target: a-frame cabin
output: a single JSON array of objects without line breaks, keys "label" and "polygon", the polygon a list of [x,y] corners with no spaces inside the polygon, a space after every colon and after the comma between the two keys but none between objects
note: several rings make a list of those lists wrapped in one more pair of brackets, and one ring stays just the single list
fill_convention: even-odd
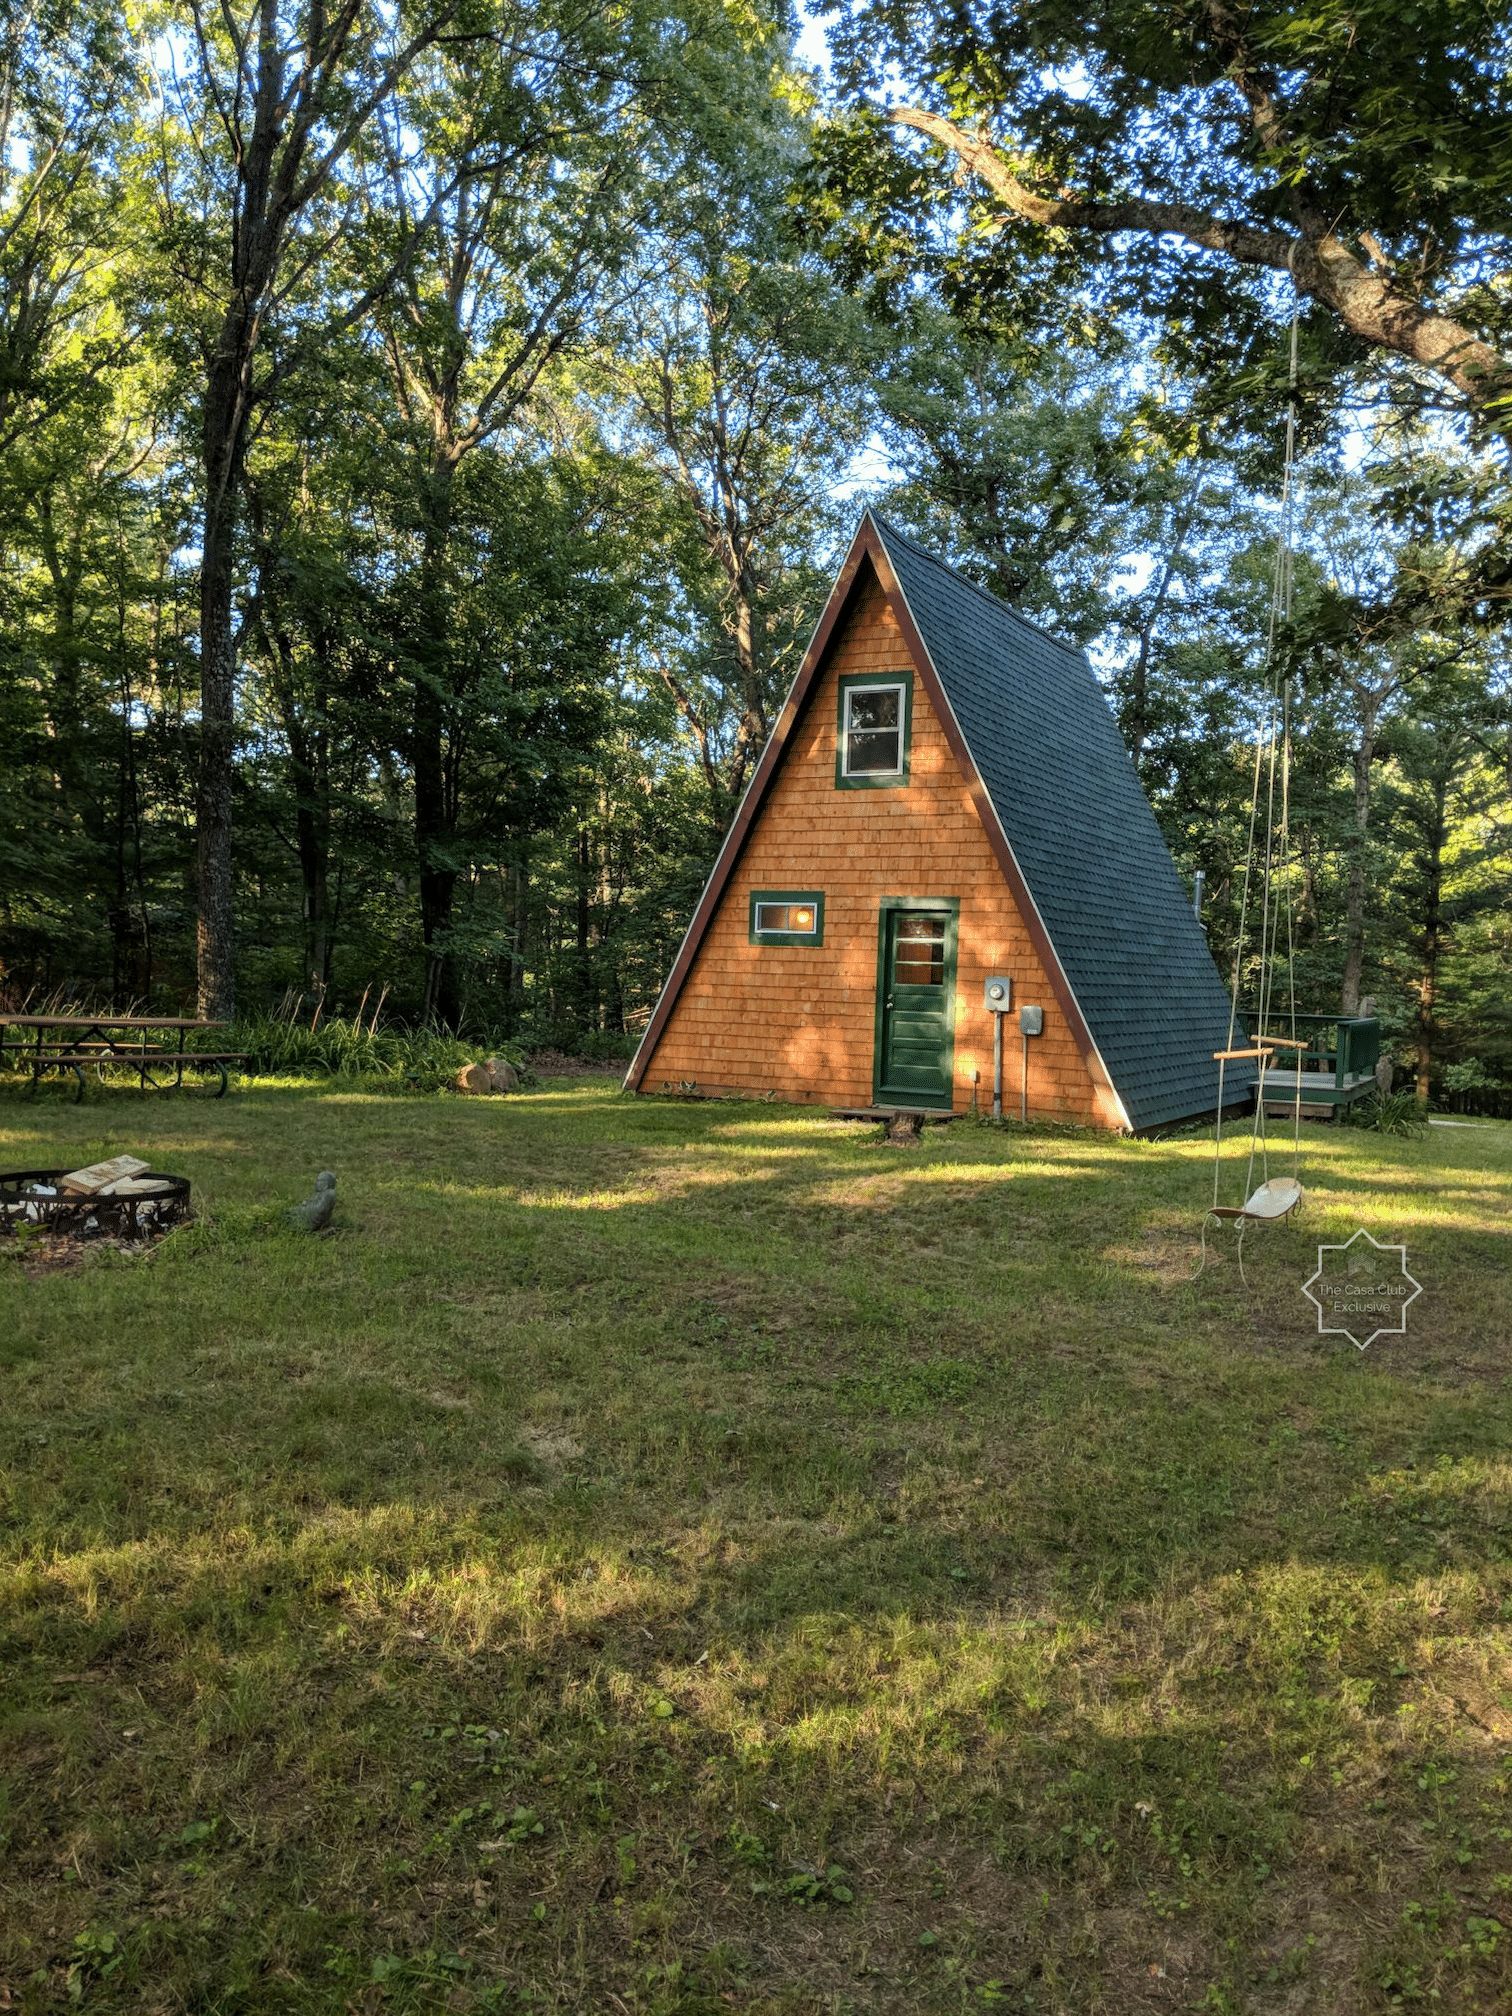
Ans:
[{"label": "a-frame cabin", "polygon": [[[1006,1106],[1018,1112],[1027,1053],[1027,1112],[1139,1132],[1212,1113],[1229,1022],[1229,999],[1090,663],[869,513],[864,516],[784,707],[716,863],[625,1082],[633,1090],[766,1095],[799,1102],[963,1112],[991,1098],[994,1018],[984,996],[989,979],[1009,978],[1013,1013],[1004,1022]],[[1019,1009],[1040,1008],[1043,1032],[1021,1040]],[[1248,1098],[1254,1079],[1228,1071],[1225,1100]]]}]

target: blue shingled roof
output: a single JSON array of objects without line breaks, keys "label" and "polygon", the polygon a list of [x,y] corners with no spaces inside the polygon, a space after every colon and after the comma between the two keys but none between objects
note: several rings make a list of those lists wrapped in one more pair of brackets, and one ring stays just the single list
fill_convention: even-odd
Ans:
[{"label": "blue shingled roof", "polygon": [[[874,524],[1017,862],[1132,1127],[1144,1131],[1214,1110],[1218,1071],[1211,1054],[1226,1045],[1230,1000],[1105,697],[1084,653],[1056,640],[872,514]],[[1228,1068],[1224,1098],[1243,1097],[1254,1084],[1252,1066],[1239,1063]]]}]

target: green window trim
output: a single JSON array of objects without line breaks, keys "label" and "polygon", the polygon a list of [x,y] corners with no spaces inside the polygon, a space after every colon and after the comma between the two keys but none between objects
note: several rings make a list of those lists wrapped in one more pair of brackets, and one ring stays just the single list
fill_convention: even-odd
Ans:
[{"label": "green window trim", "polygon": [[[749,942],[754,945],[777,947],[810,948],[823,946],[824,928],[824,894],[813,890],[799,891],[753,890],[749,899],[748,922]],[[757,920],[760,907],[773,905],[810,906],[814,913],[814,928],[809,931],[759,929]]]},{"label": "green window trim", "polygon": [[[913,675],[908,669],[892,672],[844,675],[839,680],[835,782],[838,789],[896,788],[908,783],[913,707]],[[846,773],[848,696],[853,690],[899,688],[902,695],[902,715],[900,739],[900,766],[895,772],[850,774]]]}]

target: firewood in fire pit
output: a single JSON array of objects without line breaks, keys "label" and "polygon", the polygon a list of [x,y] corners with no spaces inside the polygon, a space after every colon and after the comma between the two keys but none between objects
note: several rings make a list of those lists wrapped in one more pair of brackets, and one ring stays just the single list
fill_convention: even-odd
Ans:
[{"label": "firewood in fire pit", "polygon": [[68,1193],[83,1195],[96,1195],[123,1180],[140,1176],[150,1168],[149,1163],[128,1154],[122,1154],[113,1158],[66,1174],[59,1178],[59,1188]]}]

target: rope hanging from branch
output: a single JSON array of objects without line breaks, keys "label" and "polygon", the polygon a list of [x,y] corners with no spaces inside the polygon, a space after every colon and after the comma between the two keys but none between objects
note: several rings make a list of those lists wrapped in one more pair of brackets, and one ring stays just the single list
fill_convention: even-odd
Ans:
[{"label": "rope hanging from branch", "polygon": [[[1242,1241],[1246,1223],[1286,1217],[1301,1204],[1300,1161],[1303,1044],[1297,1039],[1290,833],[1290,788],[1292,745],[1292,669],[1287,644],[1293,608],[1295,473],[1300,302],[1294,298],[1290,329],[1289,374],[1282,481],[1263,669],[1267,686],[1255,742],[1246,851],[1234,956],[1227,1041],[1219,1054],[1212,1199],[1204,1218],[1202,1268],[1206,1263],[1206,1231],[1209,1220],[1233,1219],[1237,1223],[1240,1267],[1243,1274]],[[1225,1073],[1230,1059],[1253,1056],[1256,1068],[1255,1102],[1242,1206],[1221,1205]],[[1271,1180],[1266,1122],[1266,1078],[1277,1052],[1289,1052],[1294,1086],[1291,1179]],[[1258,910],[1258,958],[1255,1026],[1251,1045],[1236,1046],[1240,992],[1245,976],[1252,908]],[[1277,1011],[1276,964],[1284,949],[1285,967],[1285,1034],[1270,1029]],[[1255,1187],[1256,1161],[1260,1164],[1260,1185]]]}]

